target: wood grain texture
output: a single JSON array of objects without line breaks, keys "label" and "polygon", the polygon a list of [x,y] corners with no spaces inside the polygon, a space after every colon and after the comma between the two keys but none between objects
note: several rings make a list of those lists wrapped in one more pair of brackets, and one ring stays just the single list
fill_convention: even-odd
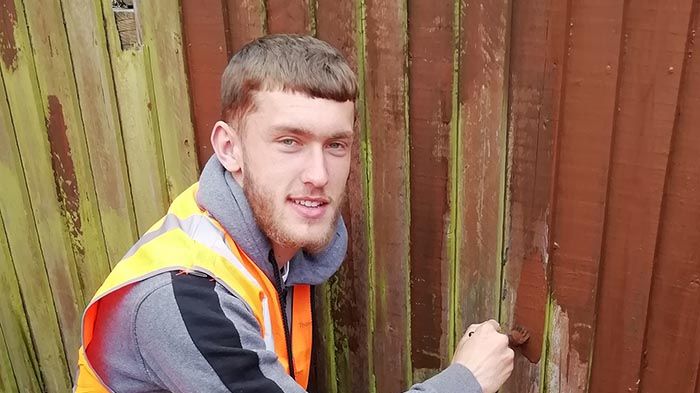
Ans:
[{"label": "wood grain texture", "polygon": [[369,253],[367,182],[367,133],[365,120],[364,69],[364,34],[360,16],[363,12],[361,1],[338,2],[334,0],[319,0],[317,12],[317,36],[339,49],[358,76],[360,88],[356,109],[355,135],[352,150],[351,170],[347,186],[347,200],[342,212],[350,236],[347,255],[342,267],[327,285],[326,293],[316,297],[321,301],[318,305],[324,311],[325,319],[315,326],[324,331],[323,335],[328,341],[322,343],[320,349],[323,353],[316,365],[319,369],[318,392],[343,392],[358,389],[369,391],[372,384],[370,325],[370,311]]},{"label": "wood grain texture", "polygon": [[405,3],[401,1],[367,0],[366,5],[365,45],[366,51],[365,87],[368,154],[370,248],[369,257],[371,295],[369,312],[373,314],[372,357],[377,392],[399,391],[411,383],[409,276],[410,234],[409,143],[407,111],[407,48]]},{"label": "wood grain texture", "polygon": [[311,12],[312,0],[266,0],[267,22],[267,34],[273,34],[284,33],[309,34],[312,30],[312,26],[314,25],[313,16]]},{"label": "wood grain texture", "polygon": [[[22,261],[14,265],[18,282],[23,294],[32,294],[21,313],[26,313],[31,335],[24,335],[24,342],[33,343],[44,390],[51,392],[62,392],[70,389],[70,375],[61,334],[61,326],[66,329],[67,343],[75,343],[78,333],[75,328],[83,302],[81,287],[74,262],[65,219],[61,214],[57,193],[60,184],[55,184],[51,160],[52,152],[46,136],[48,127],[45,116],[45,98],[39,88],[23,5],[17,1],[10,6],[15,12],[12,32],[17,51],[13,64],[2,63],[1,70],[7,96],[2,105],[6,102],[12,117],[7,113],[2,117],[11,118],[14,127],[21,125],[23,131],[15,134],[13,126],[3,131],[3,138],[7,138],[3,146],[9,149],[16,148],[15,153],[3,155],[3,165],[9,172],[8,193],[2,197],[2,214],[6,225],[13,229],[7,234],[13,261]],[[38,253],[39,247],[31,232],[39,234],[44,259]],[[0,7],[4,13],[10,9],[7,0]],[[52,294],[50,281],[57,288]],[[36,219],[36,229],[32,229]]]},{"label": "wood grain texture", "polygon": [[111,62],[124,144],[138,234],[141,235],[163,215],[168,206],[168,191],[166,187],[165,170],[162,151],[158,119],[153,110],[154,97],[150,85],[150,65],[143,46],[122,52],[111,6],[108,2],[102,2],[102,11],[104,19]]},{"label": "wood grain texture", "polygon": [[[93,294],[110,269],[95,188],[85,132],[82,121],[71,55],[59,0],[52,0],[41,3],[25,2],[25,10],[39,88],[44,106],[45,128],[48,132],[48,137],[56,186],[71,237],[73,249],[84,294]],[[71,321],[69,326],[75,327],[78,314],[65,316],[65,322]],[[77,330],[70,328],[71,334],[76,335]],[[51,258],[47,258],[50,270]],[[53,276],[49,270],[49,278]]]},{"label": "wood grain texture", "polygon": [[[551,267],[549,257],[551,250],[550,231],[554,201],[553,188],[553,176],[556,165],[557,134],[561,124],[560,113],[563,74],[566,64],[566,42],[568,35],[567,4],[563,2],[534,1],[513,3],[510,48],[509,79],[508,150],[509,160],[506,217],[506,262],[503,274],[504,295],[501,305],[503,322],[508,325],[520,324],[531,332],[531,338],[524,349],[542,360],[532,365],[522,356],[516,357],[513,375],[503,388],[504,392],[540,392],[544,384],[546,321],[547,303],[551,286]],[[544,273],[545,282],[538,282],[538,275]]]},{"label": "wood grain texture", "polygon": [[121,258],[137,237],[137,232],[134,209],[132,200],[118,108],[101,7],[98,3],[92,0],[65,1],[61,3],[64,14],[66,31],[68,36],[82,120],[84,126],[95,190],[109,263],[113,267]]},{"label": "wood grain texture", "polygon": [[[2,371],[11,371],[12,379],[22,391],[41,392],[41,374],[28,323],[13,261],[8,233],[9,225],[5,224],[4,214],[11,218],[11,209],[16,209],[20,206],[13,206],[19,196],[17,187],[21,185],[26,189],[21,171],[15,171],[14,163],[18,163],[17,146],[14,137],[13,127],[8,116],[7,98],[0,77],[0,127],[8,132],[0,132],[0,173],[5,187],[0,212],[0,268],[0,289],[3,295],[3,307],[0,307],[0,327],[3,333],[4,339],[0,346],[7,348],[7,357],[12,366]],[[27,257],[42,261],[42,259],[33,218],[29,217],[28,222],[32,227],[26,228],[28,240],[24,245],[25,253],[20,250],[14,252],[18,259]],[[31,208],[21,206],[23,214],[31,213]],[[5,391],[18,391],[18,389],[9,389]],[[17,226],[17,230],[24,229]],[[10,229],[15,230],[15,225]]]},{"label": "wood grain texture", "polygon": [[186,50],[187,74],[190,87],[196,145],[199,167],[203,168],[213,152],[210,142],[211,133],[215,122],[221,118],[221,101],[220,94],[221,76],[228,60],[226,38],[226,19],[221,1],[202,2],[194,0],[185,0],[181,2],[182,10],[182,27],[184,35],[184,46]]},{"label": "wood grain texture", "polygon": [[645,337],[644,357],[642,362],[640,392],[649,392],[665,390],[681,392],[694,392],[700,362],[700,319],[697,311],[700,307],[700,235],[697,224],[700,217],[700,167],[697,160],[700,149],[699,114],[697,109],[700,104],[700,65],[694,55],[698,44],[694,33],[700,28],[700,5],[696,2],[693,7],[691,26],[687,33],[688,43],[675,128],[672,141],[661,213],[662,221],[659,228]]},{"label": "wood grain texture", "polygon": [[595,321],[596,291],[600,262],[608,187],[609,166],[615,117],[624,9],[625,2],[592,0],[572,3],[567,18],[569,23],[563,99],[561,110],[562,123],[558,135],[558,154],[552,231],[553,249],[550,256],[552,265],[552,298],[550,316],[547,374],[547,389],[551,391],[584,392],[587,387]]},{"label": "wood grain texture", "polygon": [[6,344],[6,340],[0,324],[0,391],[5,392],[19,391],[19,388],[15,379],[11,362],[9,356],[9,350]]},{"label": "wood grain texture", "polygon": [[243,46],[250,41],[267,33],[267,16],[265,4],[265,0],[223,0],[226,11],[228,25],[227,26],[227,39],[228,59]]},{"label": "wood grain texture", "polygon": [[451,309],[452,296],[451,285],[454,254],[454,234],[450,233],[451,209],[449,197],[453,185],[449,183],[451,156],[450,142],[453,117],[453,76],[455,44],[453,26],[455,7],[451,2],[445,1],[436,4],[420,1],[408,1],[409,73],[410,175],[411,214],[410,229],[411,259],[411,285],[410,289],[411,309],[411,354],[413,378],[421,381],[436,373],[447,365],[451,352],[449,341],[452,320]]},{"label": "wood grain texture", "polygon": [[153,93],[150,109],[157,115],[166,177],[166,184],[170,202],[178,195],[198,179],[199,170],[195,148],[194,130],[192,120],[191,104],[184,57],[180,6],[178,2],[159,3],[150,1],[138,2],[137,8],[147,55],[149,59],[149,87]]},{"label": "wood grain texture", "polygon": [[457,314],[455,333],[459,338],[470,324],[498,317],[502,258],[502,241],[505,167],[506,157],[506,108],[507,93],[505,84],[509,10],[509,2],[501,0],[486,2],[461,1],[460,4],[459,124],[458,151],[458,178],[457,281]]},{"label": "wood grain texture", "polygon": [[604,241],[596,325],[595,350],[592,365],[590,392],[638,392],[645,326],[651,283],[665,181],[681,81],[692,1],[686,0],[660,5],[652,1],[640,2],[629,8],[625,14],[624,36],[610,176]]}]

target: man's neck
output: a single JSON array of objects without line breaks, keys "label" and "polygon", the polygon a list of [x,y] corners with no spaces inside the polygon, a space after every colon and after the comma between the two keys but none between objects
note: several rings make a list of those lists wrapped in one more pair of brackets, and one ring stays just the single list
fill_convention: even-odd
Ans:
[{"label": "man's neck", "polygon": [[288,261],[292,259],[292,258],[296,253],[299,249],[297,248],[284,247],[274,244],[273,243],[272,247],[277,264],[280,271]]}]

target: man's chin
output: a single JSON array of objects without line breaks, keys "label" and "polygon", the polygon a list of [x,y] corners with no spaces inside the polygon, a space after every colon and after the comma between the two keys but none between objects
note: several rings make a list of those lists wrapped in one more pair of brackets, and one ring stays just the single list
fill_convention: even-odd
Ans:
[{"label": "man's chin", "polygon": [[334,228],[329,228],[326,224],[324,230],[310,232],[308,226],[305,232],[303,228],[292,229],[288,232],[290,240],[298,247],[309,253],[315,254],[325,249],[329,244],[333,234],[334,234]]}]

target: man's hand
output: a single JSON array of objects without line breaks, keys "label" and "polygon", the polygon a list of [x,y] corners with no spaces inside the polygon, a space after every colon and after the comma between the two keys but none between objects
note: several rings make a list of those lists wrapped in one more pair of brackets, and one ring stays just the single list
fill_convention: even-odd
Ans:
[{"label": "man's hand", "polygon": [[496,392],[511,374],[513,369],[514,351],[508,347],[508,339],[506,335],[498,332],[499,324],[494,320],[490,320],[483,323],[471,325],[458,344],[452,363],[458,363],[468,368],[481,386],[483,393],[491,393]]}]

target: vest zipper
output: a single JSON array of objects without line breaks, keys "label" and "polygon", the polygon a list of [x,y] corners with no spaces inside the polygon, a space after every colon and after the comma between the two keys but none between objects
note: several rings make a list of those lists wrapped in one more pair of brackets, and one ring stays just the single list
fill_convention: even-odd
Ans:
[{"label": "vest zipper", "polygon": [[278,293],[282,319],[283,320],[285,340],[287,352],[288,363],[290,376],[295,380],[295,372],[292,348],[292,344],[290,330],[286,310],[286,297],[287,291],[284,285],[283,285],[278,265],[275,259],[273,250],[270,250],[269,256],[269,260],[272,265],[276,284],[276,289]]}]

